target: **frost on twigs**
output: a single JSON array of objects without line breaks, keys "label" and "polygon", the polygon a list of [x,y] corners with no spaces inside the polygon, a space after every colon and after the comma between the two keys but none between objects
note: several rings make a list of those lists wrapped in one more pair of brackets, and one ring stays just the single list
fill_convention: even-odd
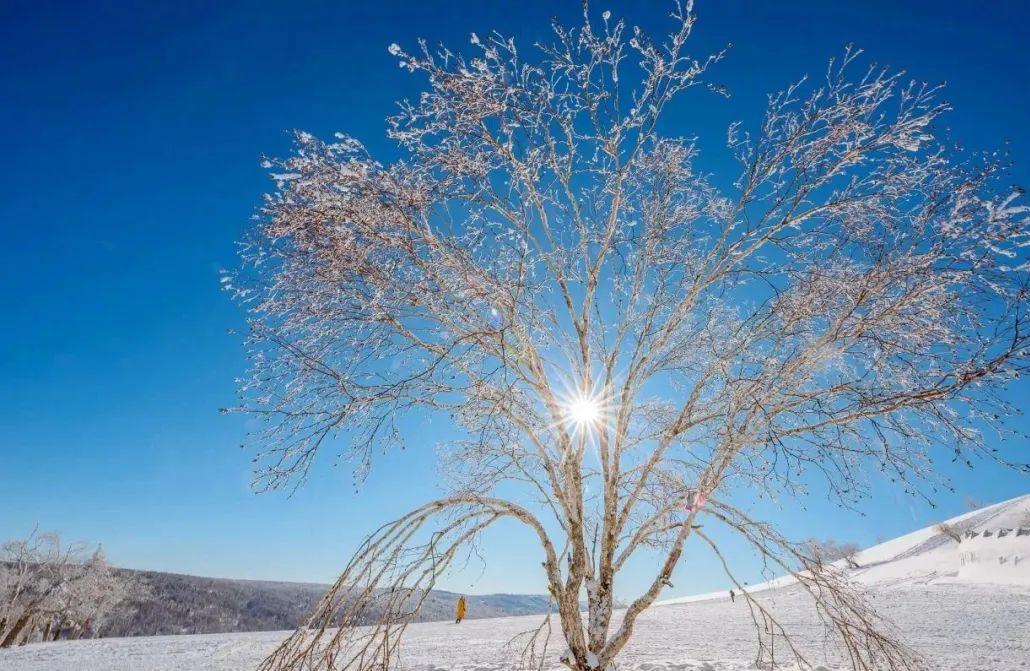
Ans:
[{"label": "frost on twigs", "polygon": [[[936,138],[937,118],[947,110],[938,90],[866,62],[850,49],[821,75],[772,94],[757,126],[733,125],[726,138],[739,167],[728,179],[710,180],[685,115],[675,119],[681,135],[660,134],[670,101],[694,88],[702,105],[720,54],[695,58],[687,48],[695,20],[689,5],[673,4],[670,34],[654,38],[614,17],[585,14],[578,28],[556,27],[551,42],[525,51],[500,33],[474,34],[462,50],[389,47],[401,66],[417,74],[425,89],[387,122],[403,158],[382,164],[346,134],[327,142],[298,132],[294,154],[269,163],[275,186],[245,247],[243,269],[224,283],[250,311],[252,375],[241,384],[241,410],[252,415],[260,488],[295,486],[323,451],[340,452],[363,478],[382,453],[401,445],[430,450],[421,437],[401,430],[400,417],[443,424],[455,438],[439,449],[448,495],[386,526],[363,546],[310,622],[267,661],[266,670],[393,667],[401,631],[416,615],[421,596],[484,529],[502,518],[522,526],[538,553],[573,670],[609,668],[632,636],[639,615],[673,582],[689,538],[714,524],[749,539],[759,555],[778,554],[799,576],[852,669],[910,669],[918,662],[882,628],[851,586],[816,567],[798,571],[801,551],[729,512],[734,496],[795,497],[816,483],[843,506],[858,506],[867,493],[870,469],[916,496],[933,486],[932,458],[1003,457],[992,449],[1012,409],[999,392],[1028,366],[1027,212],[1015,189],[1000,187],[1001,165],[957,154]],[[643,550],[655,556],[653,573],[619,619],[612,616],[620,571]],[[760,648],[762,662],[796,661],[792,646]],[[758,614],[756,638],[769,626],[789,636]]]},{"label": "frost on twigs", "polygon": [[144,590],[140,583],[113,570],[99,547],[92,551],[82,544],[62,543],[57,534],[33,532],[27,538],[10,540],[0,543],[0,649],[32,643],[102,636],[109,620],[123,600],[141,595]]}]

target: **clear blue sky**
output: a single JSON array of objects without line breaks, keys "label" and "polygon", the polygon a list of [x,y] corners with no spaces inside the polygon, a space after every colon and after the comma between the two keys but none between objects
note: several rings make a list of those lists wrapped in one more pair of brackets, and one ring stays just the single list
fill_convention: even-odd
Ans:
[{"label": "clear blue sky", "polygon": [[[240,448],[245,419],[218,415],[217,408],[234,403],[234,378],[245,369],[238,337],[226,333],[241,326],[241,314],[219,289],[218,270],[235,264],[235,243],[270,183],[259,165],[259,154],[288,151],[287,130],[297,128],[325,136],[338,129],[364,140],[374,153],[390,157],[383,121],[397,98],[417,94],[419,82],[398,68],[385,49],[392,41],[408,47],[420,36],[464,47],[469,31],[512,33],[525,44],[546,35],[555,6],[574,16],[579,2],[458,2],[132,2],[62,3],[10,0],[0,4],[0,122],[4,139],[0,209],[0,538],[26,533],[36,524],[73,538],[103,542],[111,558],[120,565],[220,576],[322,581],[331,578],[363,534],[434,494],[432,442],[439,429],[413,420],[407,426],[426,437],[425,448],[387,458],[356,495],[347,469],[325,460],[311,482],[293,497],[250,493],[249,454]],[[716,73],[734,97],[695,97],[671,130],[699,134],[711,166],[726,165],[716,133],[732,119],[754,119],[765,95],[803,73],[821,74],[827,59],[852,41],[874,58],[929,81],[945,80],[956,111],[947,117],[955,139],[972,148],[1006,148],[1017,165],[1013,181],[1030,184],[1030,51],[1024,46],[1030,3],[866,0],[782,2],[699,1],[694,53],[735,45]],[[939,497],[939,511],[882,488],[861,518],[813,498],[806,512],[769,510],[793,536],[839,536],[867,544],[960,511],[965,495],[992,502],[1030,491],[1030,480],[983,463],[975,472],[953,471],[959,494]],[[453,576],[446,586],[465,591],[543,591],[536,555],[529,542],[501,530],[487,538],[485,561]],[[696,560],[681,574],[674,595],[723,585],[711,561]],[[595,4],[652,27],[669,6],[667,2]],[[1024,383],[1011,396],[1030,406],[1030,387]],[[1028,445],[1014,442],[1008,449],[1026,459]]]}]

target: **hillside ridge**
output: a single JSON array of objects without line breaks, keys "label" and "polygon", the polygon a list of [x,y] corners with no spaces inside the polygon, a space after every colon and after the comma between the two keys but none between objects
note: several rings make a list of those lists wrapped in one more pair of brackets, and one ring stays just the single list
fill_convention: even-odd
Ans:
[{"label": "hillside ridge", "polygon": [[[123,602],[101,630],[102,637],[122,637],[176,634],[203,634],[292,630],[301,625],[329,588],[327,584],[206,577],[146,570],[116,569],[120,573],[143,585],[142,593]],[[498,594],[467,595],[469,619],[546,613],[548,601],[547,595]],[[433,589],[426,598],[417,620],[426,622],[452,619],[458,593]]]}]

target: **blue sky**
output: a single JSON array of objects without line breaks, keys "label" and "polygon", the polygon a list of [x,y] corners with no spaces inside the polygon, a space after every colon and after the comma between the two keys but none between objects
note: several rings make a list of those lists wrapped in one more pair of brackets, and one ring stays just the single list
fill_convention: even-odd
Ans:
[{"label": "blue sky", "polygon": [[[419,81],[399,69],[385,49],[392,41],[410,47],[419,36],[463,47],[470,33],[500,29],[527,44],[546,35],[552,14],[576,15],[578,3],[394,2],[102,2],[86,5],[13,1],[0,6],[0,126],[3,132],[0,274],[0,538],[27,533],[37,524],[75,539],[102,541],[113,561],[125,566],[218,576],[325,581],[342,566],[357,541],[381,522],[434,495],[432,441],[441,430],[413,419],[406,426],[427,438],[424,448],[386,457],[356,494],[348,470],[325,459],[309,484],[291,497],[250,492],[250,453],[240,449],[245,419],[218,415],[217,408],[234,403],[234,378],[243,373],[239,311],[219,289],[218,270],[235,265],[235,244],[270,184],[259,164],[260,154],[285,154],[293,128],[327,136],[338,129],[362,139],[376,155],[389,158],[395,150],[385,141],[383,120],[399,97],[417,95]],[[695,54],[734,44],[715,74],[734,95],[692,97],[668,130],[699,136],[711,166],[726,165],[717,134],[733,119],[755,119],[765,95],[804,73],[821,74],[827,60],[852,41],[872,58],[932,82],[947,80],[951,135],[967,148],[1006,149],[1016,164],[1012,181],[1030,184],[1030,92],[1030,53],[1022,46],[1030,5],[1022,2],[757,2],[698,0]],[[959,493],[938,498],[938,511],[880,486],[863,517],[837,510],[815,496],[806,508],[767,511],[794,536],[836,536],[868,544],[961,511],[965,496],[993,502],[1030,491],[1030,479],[982,463],[971,473],[944,463]],[[502,528],[486,538],[484,558],[448,579],[447,587],[472,592],[543,590],[532,545]],[[723,585],[714,564],[700,558],[690,563],[672,594],[682,594]],[[667,2],[595,4],[647,26],[659,26]],[[1025,459],[1030,446],[1016,441],[1007,448]],[[643,577],[639,565],[628,579],[627,590]],[[1030,398],[1025,382],[1010,397]]]}]

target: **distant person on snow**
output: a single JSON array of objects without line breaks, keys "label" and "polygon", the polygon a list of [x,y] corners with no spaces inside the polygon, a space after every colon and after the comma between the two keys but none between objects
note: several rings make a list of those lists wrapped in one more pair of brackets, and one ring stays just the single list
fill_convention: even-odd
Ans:
[{"label": "distant person on snow", "polygon": [[731,603],[735,602],[735,594],[733,590],[729,590],[729,595],[731,599]]},{"label": "distant person on snow", "polygon": [[467,604],[465,595],[461,595],[457,601],[456,606],[456,619],[455,624],[460,623],[464,619],[466,612]]}]

